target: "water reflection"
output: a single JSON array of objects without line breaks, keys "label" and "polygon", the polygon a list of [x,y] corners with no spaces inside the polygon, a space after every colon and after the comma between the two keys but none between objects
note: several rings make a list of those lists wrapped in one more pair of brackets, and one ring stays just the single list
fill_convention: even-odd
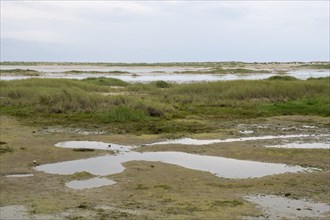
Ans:
[{"label": "water reflection", "polygon": [[220,157],[199,155],[180,152],[148,152],[144,153],[132,152],[123,152],[116,155],[109,155],[93,158],[41,165],[35,168],[36,170],[54,174],[67,175],[85,171],[98,176],[104,176],[121,172],[126,168],[121,164],[131,161],[142,161],[161,162],[176,165],[187,168],[202,171],[209,172],[217,176],[227,178],[252,178],[288,172],[296,172],[311,171],[309,169],[298,166],[288,166],[285,164],[265,163],[253,161],[240,160]]}]

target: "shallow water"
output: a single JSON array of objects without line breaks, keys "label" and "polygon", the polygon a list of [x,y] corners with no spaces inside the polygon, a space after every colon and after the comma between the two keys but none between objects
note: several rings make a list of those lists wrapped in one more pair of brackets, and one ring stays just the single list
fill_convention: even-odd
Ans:
[{"label": "shallow water", "polygon": [[303,134],[298,134],[296,135],[282,135],[274,136],[270,135],[266,136],[248,137],[235,138],[225,139],[217,139],[201,140],[189,138],[185,138],[170,140],[146,144],[146,146],[155,145],[164,145],[173,144],[192,145],[206,145],[218,143],[240,142],[247,141],[261,140],[280,139],[296,138],[309,137],[321,137],[330,136],[330,134],[322,134],[318,135],[314,134],[315,135]]},{"label": "shallow water", "polygon": [[288,148],[305,149],[330,149],[330,143],[286,143],[288,144],[278,145],[268,145],[264,147],[273,148]]},{"label": "shallow water", "polygon": [[76,180],[68,182],[65,184],[68,188],[77,189],[86,189],[98,187],[112,185],[116,183],[115,181],[105,178],[101,178],[97,177],[95,178],[84,180]]},{"label": "shallow water", "polygon": [[34,175],[32,174],[14,174],[10,175],[6,175],[6,177],[30,177]]},{"label": "shallow water", "polygon": [[126,168],[121,164],[130,161],[142,161],[161,162],[176,165],[187,168],[196,170],[209,172],[217,176],[227,178],[252,178],[288,172],[300,172],[311,171],[309,169],[298,166],[288,166],[285,164],[265,163],[253,161],[249,161],[226,158],[221,157],[198,155],[180,152],[148,152],[144,153],[132,152],[125,153],[126,152],[115,155],[109,155],[93,158],[41,165],[35,168],[36,170],[54,174],[67,175],[85,171],[98,176],[104,176],[121,172]]},{"label": "shallow water", "polygon": [[153,74],[149,73],[145,73],[137,76],[130,74],[91,74],[93,73],[70,74],[56,73],[58,74],[51,73],[47,73],[41,76],[1,76],[0,79],[3,80],[28,79],[29,78],[50,78],[73,79],[83,80],[82,79],[97,77],[96,78],[102,77],[119,79],[131,83],[146,83],[160,80],[168,82],[177,83],[183,83],[204,82],[221,81],[234,80],[245,79],[247,80],[264,79],[273,75],[269,74],[244,75],[224,74],[226,75],[204,74],[185,74],[163,73],[155,73]]},{"label": "shallow water", "polygon": [[117,144],[92,141],[66,141],[64,142],[60,142],[55,145],[57,147],[67,148],[78,149],[86,149],[105,150],[112,150],[118,152],[126,152],[130,151],[130,149],[134,148],[134,146],[130,146],[120,145]]},{"label": "shallow water", "polygon": [[314,78],[325,77],[330,77],[330,70],[298,70],[294,71],[289,71],[287,74],[287,75],[295,77],[299,79],[305,80],[312,77]]},{"label": "shallow water", "polygon": [[[214,74],[180,74],[168,72],[160,73],[144,72],[137,76],[132,74],[113,74],[109,73],[105,74],[99,73],[94,74],[92,73],[73,74],[55,73],[46,73],[40,76],[19,76],[21,75],[13,76],[1,76],[0,80],[12,80],[34,78],[54,78],[75,79],[79,80],[94,77],[106,77],[119,79],[131,83],[146,83],[161,80],[168,82],[177,83],[183,83],[206,82],[218,81],[239,80],[257,80],[266,79],[277,74],[220,74],[222,75]],[[329,71],[312,71],[307,74],[303,71],[298,71],[288,74],[302,80],[304,80],[310,77],[325,77],[329,76]]]},{"label": "shallow water", "polygon": [[267,218],[272,219],[292,218],[297,219],[304,217],[312,217],[310,218],[320,217],[324,214],[330,211],[330,206],[324,203],[314,203],[310,201],[304,200],[296,200],[278,196],[272,195],[258,195],[256,196],[249,196],[245,197],[246,200],[257,204],[262,208],[265,213]]}]

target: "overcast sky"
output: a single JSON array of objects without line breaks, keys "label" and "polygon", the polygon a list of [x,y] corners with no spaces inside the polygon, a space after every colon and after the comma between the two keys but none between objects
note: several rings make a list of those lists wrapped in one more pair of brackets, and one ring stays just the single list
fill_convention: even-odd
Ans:
[{"label": "overcast sky", "polygon": [[1,61],[78,61],[101,62],[151,62],[216,61],[309,61],[318,60],[329,61],[329,1],[208,1],[59,1],[17,1],[1,0]]}]

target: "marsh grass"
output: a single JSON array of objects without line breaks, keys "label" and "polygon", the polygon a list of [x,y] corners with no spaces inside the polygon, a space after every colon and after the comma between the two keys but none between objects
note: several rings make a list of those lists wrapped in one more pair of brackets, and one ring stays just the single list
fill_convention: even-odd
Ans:
[{"label": "marsh grass", "polygon": [[300,65],[297,67],[303,68],[318,69],[330,69],[330,63],[319,63],[315,64],[306,64]]},{"label": "marsh grass", "polygon": [[142,121],[147,120],[147,116],[148,117],[144,111],[140,109],[137,109],[131,108],[127,106],[119,106],[111,109],[108,112],[104,113],[100,116],[103,122],[118,122],[137,121]]},{"label": "marsh grass", "polygon": [[268,70],[258,70],[242,68],[227,68],[217,67],[212,69],[207,73],[222,74],[240,74],[257,73],[270,73],[270,71]]},{"label": "marsh grass", "polygon": [[[93,78],[84,80],[60,79],[34,79],[10,81],[0,81],[1,91],[1,105],[0,109],[2,113],[24,117],[35,116],[37,115],[42,118],[52,118],[65,123],[81,121],[96,123],[116,123],[117,126],[129,131],[143,130],[148,133],[196,132],[211,128],[202,124],[198,124],[193,120],[180,121],[176,119],[182,119],[194,117],[209,121],[228,119],[249,118],[296,114],[330,116],[330,78],[304,80],[299,80],[289,77],[281,76],[265,80],[245,81],[241,80],[190,84],[171,84],[161,81],[144,84],[140,83],[130,84],[116,79],[106,78]],[[100,94],[113,91],[112,86],[120,86],[122,91],[127,93],[117,95],[105,96]]]},{"label": "marsh grass", "polygon": [[272,76],[267,79],[270,80],[278,80],[289,81],[298,80],[297,78],[290,76],[276,75],[274,76]]},{"label": "marsh grass", "polygon": [[84,171],[80,172],[78,172],[71,175],[70,176],[69,178],[72,180],[81,180],[88,179],[94,177],[91,173]]},{"label": "marsh grass", "polygon": [[33,76],[39,76],[40,74],[41,73],[35,70],[27,69],[11,69],[7,70],[1,69],[0,71],[0,75],[16,75]]},{"label": "marsh grass", "polygon": [[92,84],[103,86],[119,86],[123,87],[128,85],[128,83],[118,79],[112,78],[99,77],[97,78],[90,78],[84,79],[81,81],[86,82]]}]

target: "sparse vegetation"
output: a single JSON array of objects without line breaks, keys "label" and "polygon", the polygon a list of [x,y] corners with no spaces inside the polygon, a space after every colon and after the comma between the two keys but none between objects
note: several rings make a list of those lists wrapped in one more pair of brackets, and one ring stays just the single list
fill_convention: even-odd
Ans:
[{"label": "sparse vegetation", "polygon": [[12,151],[14,150],[10,147],[5,145],[4,147],[4,145],[0,145],[0,155],[6,153],[14,152]]}]

